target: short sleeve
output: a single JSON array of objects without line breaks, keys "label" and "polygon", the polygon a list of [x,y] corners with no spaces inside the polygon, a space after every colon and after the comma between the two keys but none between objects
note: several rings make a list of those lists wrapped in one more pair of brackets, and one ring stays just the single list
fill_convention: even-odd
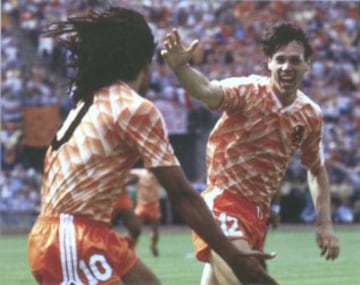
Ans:
[{"label": "short sleeve", "polygon": [[124,138],[126,142],[131,148],[136,150],[144,162],[144,167],[147,168],[163,166],[167,166],[180,165],[176,157],[175,157],[173,149],[169,141],[163,118],[159,111],[154,104],[144,99],[142,102],[131,109],[131,112],[126,113],[127,118],[119,118],[119,122],[124,133]]},{"label": "short sleeve", "polygon": [[309,169],[316,169],[324,165],[325,161],[325,156],[322,138],[322,116],[320,111],[316,112],[316,116],[311,118],[311,123],[308,124],[311,126],[311,131],[300,147],[301,153],[301,161],[304,166]]},{"label": "short sleeve", "polygon": [[220,86],[224,92],[224,99],[217,109],[226,111],[230,111],[235,109],[238,110],[242,108],[247,102],[251,101],[251,97],[254,92],[258,92],[259,86],[264,79],[263,77],[254,75],[247,77],[233,77],[229,78],[219,81],[216,80],[212,81],[212,84]]}]

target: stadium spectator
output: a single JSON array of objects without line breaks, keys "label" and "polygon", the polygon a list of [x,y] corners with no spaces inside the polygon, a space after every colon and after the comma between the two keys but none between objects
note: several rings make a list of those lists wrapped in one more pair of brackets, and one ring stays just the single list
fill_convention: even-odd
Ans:
[{"label": "stadium spectator", "polygon": [[[322,117],[320,107],[299,90],[304,75],[309,68],[312,49],[306,36],[302,29],[288,22],[275,24],[269,31],[265,32],[261,40],[263,51],[266,57],[269,76],[254,75],[210,81],[198,70],[192,67],[189,62],[199,42],[197,39],[187,46],[182,43],[178,30],[174,29],[167,34],[162,52],[164,59],[188,94],[206,104],[210,108],[224,111],[210,134],[207,147],[208,187],[202,194],[215,219],[221,226],[224,233],[238,248],[262,250],[266,235],[266,223],[270,214],[270,205],[272,198],[278,190],[283,176],[290,161],[297,150],[301,151],[301,161],[307,169],[308,182],[317,215],[316,232],[316,239],[322,255],[331,260],[337,258],[339,251],[338,240],[333,230],[331,218],[329,184],[323,151],[322,134]],[[207,244],[195,232],[193,241],[197,258],[205,263],[201,284],[239,284],[227,266],[217,254],[210,250]]]},{"label": "stadium spectator", "polygon": [[16,165],[20,165],[22,161],[22,151],[21,140],[22,132],[17,123],[15,122],[4,122],[4,128],[1,129],[1,169],[6,170],[10,170],[15,169]]},{"label": "stadium spectator", "polygon": [[25,169],[22,164],[18,164],[11,170],[1,171],[0,182],[1,189],[0,210],[2,217],[2,226],[11,228],[15,228],[20,225],[28,227],[28,225],[32,224],[36,218],[39,202],[40,175],[33,169]]},{"label": "stadium spectator", "polygon": [[[101,12],[92,10],[88,14],[75,16],[51,25],[46,35],[55,37],[64,36],[64,44],[71,53],[72,65],[76,67],[76,73],[72,79],[73,96],[76,106],[70,113],[49,147],[45,160],[40,215],[30,233],[28,242],[30,267],[37,281],[44,284],[64,283],[131,284],[159,284],[157,278],[137,257],[125,240],[109,228],[115,198],[124,189],[127,172],[141,157],[145,167],[150,169],[167,192],[174,207],[181,216],[231,267],[240,280],[277,284],[260,266],[258,258],[269,258],[273,255],[251,250],[238,250],[220,231],[202,199],[192,188],[181,169],[167,137],[162,118],[154,104],[141,97],[149,86],[150,63],[155,47],[154,39],[149,26],[141,14],[129,9],[112,7]],[[101,270],[94,270],[94,265],[101,266]]]},{"label": "stadium spectator", "polygon": [[161,216],[159,198],[160,192],[163,190],[157,179],[152,172],[146,169],[132,169],[130,173],[136,180],[136,186],[137,200],[135,209],[135,213],[143,223],[149,223],[151,227],[150,247],[151,251],[154,256],[158,256],[159,254],[158,246],[160,221]]}]

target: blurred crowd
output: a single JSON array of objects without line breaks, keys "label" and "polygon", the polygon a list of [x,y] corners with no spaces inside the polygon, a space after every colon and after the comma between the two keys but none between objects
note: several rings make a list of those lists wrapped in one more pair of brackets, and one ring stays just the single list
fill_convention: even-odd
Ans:
[{"label": "blurred crowd", "polygon": [[[197,166],[194,184],[203,185],[206,171],[204,163],[204,151],[207,134],[220,114],[211,111],[187,96],[161,58],[160,51],[163,38],[170,29],[177,27],[186,44],[195,39],[200,39],[200,43],[192,62],[210,78],[219,79],[230,76],[240,76],[254,73],[267,75],[259,39],[265,28],[279,20],[296,21],[307,33],[315,50],[311,70],[307,73],[302,86],[303,91],[320,104],[324,117],[324,140],[331,185],[333,216],[334,221],[342,223],[360,222],[360,73],[359,69],[360,53],[360,10],[358,1],[251,1],[139,0],[107,1],[85,0],[3,0],[2,4],[1,79],[1,171],[0,175],[1,193],[0,212],[38,208],[41,167],[34,165],[31,153],[38,151],[24,144],[24,109],[30,107],[57,106],[63,118],[72,106],[71,99],[64,80],[70,71],[65,68],[67,56],[56,41],[40,35],[45,26],[53,21],[66,19],[68,15],[83,12],[92,7],[113,4],[119,4],[139,10],[147,17],[158,43],[157,52],[154,58],[151,88],[146,96],[156,103],[162,111],[171,136],[192,134],[195,139],[196,156],[192,158]],[[304,169],[295,158],[289,166],[281,188],[283,222],[313,222],[315,218],[313,206],[309,196]],[[39,59],[34,65],[34,57]]]}]

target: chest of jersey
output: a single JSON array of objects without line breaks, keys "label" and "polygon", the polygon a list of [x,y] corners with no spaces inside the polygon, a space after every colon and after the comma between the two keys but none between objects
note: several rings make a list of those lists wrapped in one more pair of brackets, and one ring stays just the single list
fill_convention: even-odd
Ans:
[{"label": "chest of jersey", "polygon": [[225,112],[218,122],[211,135],[209,142],[219,147],[224,149],[229,157],[233,157],[246,156],[250,157],[262,155],[272,159],[284,159],[286,160],[292,156],[310,133],[311,119],[304,114],[306,108],[296,107],[289,109],[283,109],[279,108],[275,105],[265,101],[255,104],[247,106],[243,109],[230,112]]}]

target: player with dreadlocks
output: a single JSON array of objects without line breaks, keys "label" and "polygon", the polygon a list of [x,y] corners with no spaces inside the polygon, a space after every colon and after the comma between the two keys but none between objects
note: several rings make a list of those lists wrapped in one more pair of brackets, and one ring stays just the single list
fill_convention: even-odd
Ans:
[{"label": "player with dreadlocks", "polygon": [[127,173],[140,158],[144,162],[144,167],[151,170],[166,190],[174,208],[187,224],[201,236],[230,266],[237,276],[243,276],[241,280],[260,281],[267,284],[276,284],[261,267],[257,258],[268,258],[272,256],[258,251],[240,251],[229,242],[216,225],[202,199],[192,188],[184,174],[169,142],[161,115],[152,102],[141,97],[149,85],[150,63],[155,47],[153,35],[143,16],[133,10],[111,7],[102,12],[91,11],[86,15],[74,17],[50,26],[47,34],[54,37],[61,36],[64,45],[71,53],[71,66],[76,70],[70,85],[76,105],[69,114],[47,150],[41,193],[41,207],[40,214],[29,235],[28,244],[29,261],[32,273],[39,284],[138,284],[159,284],[158,279],[138,258],[125,239],[112,230],[110,226],[112,212],[116,199],[125,187]]}]

